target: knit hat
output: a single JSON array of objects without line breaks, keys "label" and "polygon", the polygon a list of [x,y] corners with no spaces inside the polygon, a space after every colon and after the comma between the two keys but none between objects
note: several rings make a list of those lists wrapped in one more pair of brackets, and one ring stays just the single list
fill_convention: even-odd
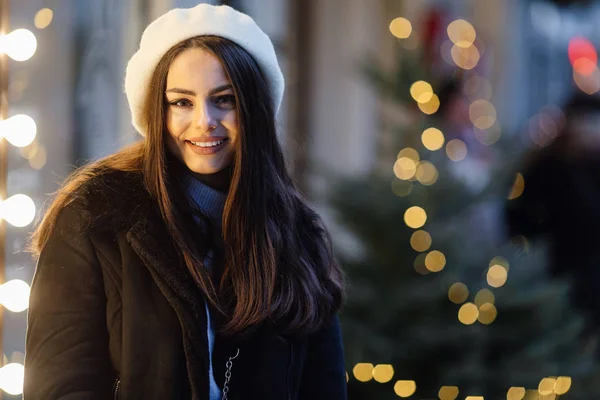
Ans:
[{"label": "knit hat", "polygon": [[125,85],[125,91],[132,114],[132,124],[142,136],[146,135],[142,118],[143,105],[148,92],[150,79],[159,62],[166,52],[180,42],[196,36],[207,35],[219,36],[232,41],[244,48],[254,58],[265,78],[272,97],[274,112],[278,111],[283,97],[284,87],[284,78],[278,63],[272,42],[251,17],[225,5],[217,6],[202,3],[192,8],[186,9],[177,8],[171,10],[154,21],[145,29],[141,38],[139,50],[131,57],[126,68]]}]

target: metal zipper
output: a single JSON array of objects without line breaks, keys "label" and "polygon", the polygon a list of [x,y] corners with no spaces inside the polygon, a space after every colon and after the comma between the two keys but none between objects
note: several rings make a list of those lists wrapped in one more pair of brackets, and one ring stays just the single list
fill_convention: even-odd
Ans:
[{"label": "metal zipper", "polygon": [[113,400],[118,400],[118,395],[120,383],[120,380],[118,379],[117,378],[113,386]]},{"label": "metal zipper", "polygon": [[289,344],[290,342],[290,358],[288,367],[287,380],[287,384],[288,400],[291,400],[291,396],[290,379],[292,364],[294,352],[294,348],[292,340],[290,339]]}]

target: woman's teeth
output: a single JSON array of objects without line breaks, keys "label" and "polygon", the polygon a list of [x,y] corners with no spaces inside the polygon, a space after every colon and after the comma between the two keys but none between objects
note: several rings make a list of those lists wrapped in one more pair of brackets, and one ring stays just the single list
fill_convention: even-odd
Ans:
[{"label": "woman's teeth", "polygon": [[193,142],[191,141],[192,144],[199,147],[214,147],[219,145],[225,141],[225,139],[222,139],[222,140],[211,142]]}]

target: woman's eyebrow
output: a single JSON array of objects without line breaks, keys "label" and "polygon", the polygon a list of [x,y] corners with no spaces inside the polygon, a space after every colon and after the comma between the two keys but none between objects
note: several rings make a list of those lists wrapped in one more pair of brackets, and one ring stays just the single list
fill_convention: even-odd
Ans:
[{"label": "woman's eyebrow", "polygon": [[[192,96],[196,96],[195,92],[191,90],[179,88],[171,88],[166,90],[167,94],[169,92],[182,94]],[[213,95],[220,92],[224,91],[228,89],[232,89],[232,85],[230,84],[225,84],[220,86],[219,86],[209,91],[209,95]]]}]

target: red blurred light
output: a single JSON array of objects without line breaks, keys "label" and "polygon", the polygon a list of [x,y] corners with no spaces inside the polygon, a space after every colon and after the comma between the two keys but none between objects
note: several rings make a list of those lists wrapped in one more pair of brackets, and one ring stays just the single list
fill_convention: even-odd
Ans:
[{"label": "red blurred light", "polygon": [[588,76],[595,70],[598,60],[597,52],[594,46],[588,39],[581,37],[576,37],[569,40],[568,51],[569,59],[575,71],[583,75]]}]

